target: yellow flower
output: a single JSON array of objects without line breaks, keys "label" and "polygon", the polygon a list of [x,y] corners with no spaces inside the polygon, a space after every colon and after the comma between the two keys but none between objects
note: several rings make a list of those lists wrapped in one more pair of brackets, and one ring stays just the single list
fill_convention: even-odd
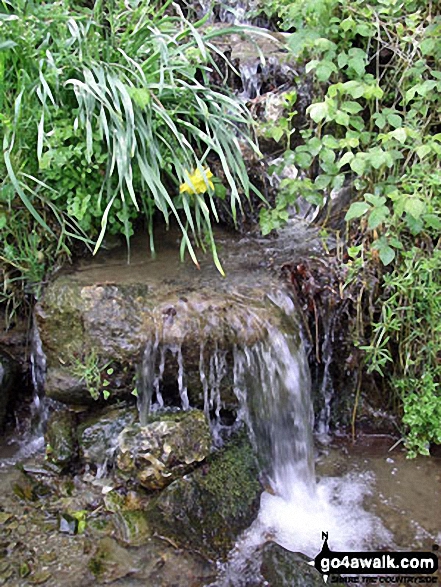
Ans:
[{"label": "yellow flower", "polygon": [[180,193],[187,192],[190,194],[202,194],[208,191],[209,188],[214,190],[214,184],[210,180],[213,176],[213,175],[209,168],[204,168],[205,177],[199,168],[195,169],[192,174],[186,173],[188,180],[184,183],[180,185]]}]

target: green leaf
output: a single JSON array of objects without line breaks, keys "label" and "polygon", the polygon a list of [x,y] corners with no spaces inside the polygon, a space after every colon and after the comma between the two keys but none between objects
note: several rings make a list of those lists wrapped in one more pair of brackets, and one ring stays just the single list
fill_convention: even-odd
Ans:
[{"label": "green leaf", "polygon": [[321,190],[327,188],[333,179],[332,176],[324,174],[320,174],[322,175],[317,176],[313,184],[317,187],[316,188]]},{"label": "green leaf", "polygon": [[424,202],[418,198],[414,196],[409,196],[405,203],[405,207],[404,208],[406,212],[416,219],[419,219],[426,209],[426,206]]},{"label": "green leaf", "polygon": [[421,218],[416,219],[413,215],[407,214],[405,218],[406,223],[412,235],[416,235],[420,234],[423,228],[423,222]]},{"label": "green leaf", "polygon": [[385,266],[389,265],[395,258],[396,254],[394,250],[390,246],[386,245],[379,249],[379,255],[380,259]]},{"label": "green leaf", "polygon": [[397,114],[393,114],[393,113],[387,115],[387,120],[390,125],[395,128],[400,128],[402,125],[402,117]]},{"label": "green leaf", "polygon": [[344,101],[340,106],[341,109],[351,114],[356,114],[362,111],[363,107],[358,102],[352,101]]},{"label": "green leaf", "polygon": [[434,51],[436,46],[434,38],[427,38],[422,41],[420,45],[420,48],[423,55],[432,55]]},{"label": "green leaf", "polygon": [[340,22],[340,28],[344,31],[346,32],[347,31],[354,28],[355,21],[354,21],[352,17],[348,17]]},{"label": "green leaf", "polygon": [[338,163],[338,167],[340,168],[346,165],[351,162],[354,157],[354,154],[350,151],[349,151],[345,153],[339,161]]},{"label": "green leaf", "polygon": [[368,24],[364,23],[358,23],[355,29],[356,34],[357,34],[363,37],[370,37],[373,33],[372,29],[371,28]]},{"label": "green leaf", "polygon": [[381,206],[373,209],[369,216],[368,223],[368,227],[371,229],[375,229],[386,220],[390,213],[388,208],[385,206]]},{"label": "green leaf", "polygon": [[332,187],[334,190],[338,190],[341,189],[344,184],[345,179],[345,175],[343,174],[337,174],[333,179],[332,183]]},{"label": "green leaf", "polygon": [[321,141],[325,147],[332,149],[338,149],[340,145],[339,146],[339,141],[334,137],[331,135],[326,135],[322,137]]},{"label": "green leaf", "polygon": [[329,109],[327,102],[320,102],[313,104],[308,107],[306,113],[311,117],[314,122],[318,123],[324,119],[325,119],[328,114]]},{"label": "green leaf", "polygon": [[384,115],[380,114],[376,114],[375,116],[374,114],[375,122],[376,126],[381,130],[385,127],[386,123],[386,119]]},{"label": "green leaf", "polygon": [[378,147],[369,152],[369,160],[371,164],[374,169],[378,169],[384,164],[387,162],[387,157],[385,151],[379,147]]},{"label": "green leaf", "polygon": [[335,64],[329,61],[322,61],[317,65],[316,70],[316,75],[318,80],[322,82],[328,81],[328,80],[332,74],[338,72],[337,68]]},{"label": "green leaf", "polygon": [[308,74],[318,66],[320,62],[320,61],[315,59],[308,62],[305,67],[305,72]]},{"label": "green leaf", "polygon": [[348,62],[348,67],[352,68],[357,74],[360,77],[364,75],[365,71],[365,58],[364,58],[360,56],[356,56],[354,57],[349,59]]},{"label": "green leaf", "polygon": [[340,125],[343,126],[347,127],[349,126],[350,118],[348,114],[348,113],[341,111],[343,110],[338,110],[335,116],[335,122]]},{"label": "green leaf", "polygon": [[398,128],[387,134],[392,137],[396,139],[400,144],[404,144],[405,143],[407,138],[407,134],[406,129],[402,128]]},{"label": "green leaf", "polygon": [[426,214],[422,216],[424,223],[430,228],[437,230],[441,230],[441,218],[435,214]]},{"label": "green leaf", "polygon": [[298,165],[303,169],[305,169],[309,168],[312,163],[313,159],[313,158],[309,153],[300,151],[301,152],[296,152],[294,162]]},{"label": "green leaf", "polygon": [[371,206],[365,202],[354,202],[350,207],[348,211],[345,216],[345,221],[349,222],[354,219],[362,216],[371,209]]},{"label": "green leaf", "polygon": [[386,202],[386,198],[383,196],[379,196],[374,194],[368,193],[367,192],[364,196],[366,201],[370,203],[373,206],[377,208],[384,205]]},{"label": "green leaf", "polygon": [[363,158],[358,157],[358,153],[350,162],[350,166],[353,171],[359,175],[362,176],[366,168],[366,160]]},{"label": "green leaf", "polygon": [[432,149],[430,145],[424,144],[416,148],[416,153],[420,159],[422,159],[432,151]]}]

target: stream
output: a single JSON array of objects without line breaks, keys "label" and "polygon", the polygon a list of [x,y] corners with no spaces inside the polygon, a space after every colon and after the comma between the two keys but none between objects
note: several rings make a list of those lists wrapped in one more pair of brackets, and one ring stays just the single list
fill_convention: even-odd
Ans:
[{"label": "stream", "polygon": [[[92,261],[84,260],[57,273],[36,310],[33,337],[32,370],[34,393],[27,432],[5,436],[0,445],[0,586],[85,587],[104,584],[128,587],[280,587],[323,584],[322,577],[300,574],[297,584],[286,578],[270,548],[277,544],[290,554],[300,553],[300,564],[315,557],[322,550],[322,532],[328,532],[330,548],[337,551],[378,550],[432,551],[433,545],[441,545],[441,454],[409,460],[395,437],[385,435],[359,436],[354,443],[343,431],[330,431],[330,404],[339,391],[329,383],[330,360],[325,363],[322,410],[314,416],[307,348],[301,334],[299,310],[294,307],[291,292],[280,282],[279,267],[321,254],[321,244],[316,232],[301,221],[292,219],[276,238],[244,237],[218,230],[215,239],[227,277],[220,278],[209,255],[202,256],[199,271],[189,260],[184,264],[179,261],[176,230],[159,231],[157,258],[151,259],[145,238],[134,238],[129,266],[125,247],[100,252]],[[186,483],[195,474],[208,475],[206,462],[217,457],[235,434],[246,430],[260,469],[258,505],[225,557],[216,555],[156,528],[142,513],[156,504],[157,494]],[[125,454],[121,439],[142,434],[155,417],[165,417],[154,425],[166,427],[169,415],[203,413],[212,442],[206,453],[183,465],[181,475],[150,488],[136,477],[117,477]],[[76,422],[80,447],[67,465],[55,466],[45,454],[43,431],[55,413],[64,412]],[[106,359],[100,370],[109,374],[110,404],[90,401],[90,392],[103,393],[93,385],[93,360],[89,372],[89,390],[84,387],[85,376],[71,375],[87,357],[84,350],[89,345]],[[245,101],[261,96],[262,68],[257,60],[244,61],[238,67],[242,80],[241,98]],[[248,23],[247,13],[254,5],[235,0],[214,10],[217,22]],[[90,415],[106,422],[97,436]],[[85,430],[91,431],[91,444],[84,448]],[[201,15],[209,8],[204,0],[200,2]],[[176,474],[167,470],[164,477]]]},{"label": "stream", "polygon": [[[245,423],[264,478],[259,512],[249,528],[243,532],[224,562],[208,559],[194,548],[182,548],[172,540],[138,526],[133,533],[121,513],[111,530],[106,530],[108,512],[118,512],[108,496],[114,495],[115,482],[108,467],[113,457],[113,448],[95,471],[88,466],[79,469],[74,477],[61,475],[44,460],[41,428],[34,426],[34,437],[6,439],[0,449],[1,541],[0,583],[17,587],[38,584],[69,587],[104,584],[132,587],[139,585],[243,587],[284,586],[265,575],[261,562],[265,545],[274,544],[312,559],[321,550],[322,532],[327,531],[333,550],[429,550],[441,541],[439,506],[441,479],[441,456],[407,460],[401,446],[390,436],[363,436],[354,444],[343,434],[325,435],[313,436],[314,424],[306,350],[298,334],[298,318],[293,303],[273,270],[286,258],[298,260],[321,250],[313,231],[300,223],[275,239],[243,238],[221,232],[217,234],[221,259],[229,270],[225,280],[217,274],[208,257],[202,259],[200,272],[189,263],[179,264],[174,246],[176,233],[163,234],[156,260],[146,257],[143,241],[134,241],[132,264],[127,266],[124,249],[100,253],[93,263],[84,262],[59,277],[65,288],[67,282],[89,292],[90,283],[132,284],[147,280],[152,300],[157,289],[166,298],[172,290],[185,291],[191,310],[193,290],[197,293],[198,311],[203,312],[203,300],[212,292],[211,303],[221,294],[234,301],[234,311],[222,327],[222,333],[230,324],[245,340],[235,344],[231,356],[218,345],[205,359],[203,342],[195,354],[201,385],[200,406],[209,420],[214,444],[222,445],[233,428]],[[191,369],[185,347],[169,338],[181,330],[177,321],[168,335],[164,329],[146,344],[138,370],[138,408],[142,422],[147,422],[146,409],[161,413],[166,407],[169,390],[165,383],[168,359],[176,365],[175,409],[186,410],[198,402],[192,388]],[[40,336],[34,336],[34,377],[36,388],[32,419],[46,418],[47,400],[42,394],[46,361]],[[98,580],[91,575],[91,556],[103,542],[112,550],[110,569]],[[85,532],[69,533],[65,528],[65,511],[88,511]],[[238,403],[236,411],[229,407],[222,390],[228,380]],[[129,492],[128,496],[142,509],[144,494]],[[218,332],[219,323],[212,320],[203,332]],[[190,332],[189,315],[185,314],[185,332]],[[103,536],[116,537],[108,546]],[[50,412],[61,405],[50,401]]]}]

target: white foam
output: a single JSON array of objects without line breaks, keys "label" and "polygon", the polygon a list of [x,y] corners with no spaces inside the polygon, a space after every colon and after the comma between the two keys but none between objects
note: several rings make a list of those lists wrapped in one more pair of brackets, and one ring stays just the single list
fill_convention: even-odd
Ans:
[{"label": "white foam", "polygon": [[322,532],[328,532],[330,549],[338,551],[351,551],[372,549],[373,545],[379,547],[384,544],[391,544],[393,538],[377,518],[363,509],[363,500],[371,491],[373,480],[371,475],[365,473],[361,475],[350,474],[340,478],[331,477],[319,480],[314,492],[302,484],[293,481],[290,486],[289,497],[270,494],[266,492],[262,495],[259,516],[259,528],[265,528],[275,542],[293,552],[299,552],[313,558],[320,552],[322,541]]}]

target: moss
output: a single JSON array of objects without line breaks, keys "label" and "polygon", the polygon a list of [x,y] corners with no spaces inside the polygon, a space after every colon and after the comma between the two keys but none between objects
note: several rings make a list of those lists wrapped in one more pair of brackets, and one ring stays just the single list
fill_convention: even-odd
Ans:
[{"label": "moss", "polygon": [[161,533],[172,538],[179,544],[196,548],[215,558],[226,556],[239,534],[249,526],[257,513],[261,489],[258,479],[258,467],[247,435],[241,434],[225,448],[212,455],[206,462],[190,475],[176,481],[160,494],[150,507],[148,513],[152,526],[158,528]]}]

